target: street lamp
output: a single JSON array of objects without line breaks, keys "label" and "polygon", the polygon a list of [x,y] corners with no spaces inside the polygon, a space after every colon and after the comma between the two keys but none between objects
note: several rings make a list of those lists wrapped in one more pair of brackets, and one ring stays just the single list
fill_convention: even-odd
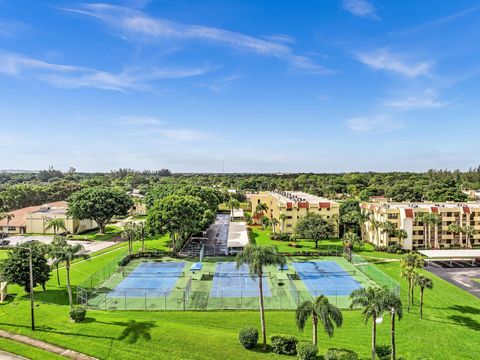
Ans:
[{"label": "street lamp", "polygon": [[30,293],[31,313],[31,329],[35,331],[34,312],[34,292],[33,287],[34,289],[33,280],[33,271],[32,254],[32,250],[30,247],[22,246],[18,246],[19,248],[28,249],[29,251],[29,265],[30,285]]}]

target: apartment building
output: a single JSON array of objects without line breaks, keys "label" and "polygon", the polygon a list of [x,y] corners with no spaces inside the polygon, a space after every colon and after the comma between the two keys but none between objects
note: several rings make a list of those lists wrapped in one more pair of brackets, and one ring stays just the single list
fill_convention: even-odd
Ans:
[{"label": "apartment building", "polygon": [[[364,223],[364,240],[379,246],[388,246],[389,243],[394,242],[401,244],[404,249],[410,250],[415,249],[466,248],[480,245],[480,203],[377,203],[371,202],[361,204],[362,211],[371,217]],[[393,223],[395,229],[405,231],[406,238],[402,239],[395,237],[395,232],[385,231],[385,222]],[[465,229],[469,227],[471,233],[451,232],[449,226],[455,224]],[[437,222],[422,221],[423,214],[436,214]]]},{"label": "apartment building", "polygon": [[310,212],[318,214],[337,223],[339,214],[339,204],[334,201],[302,192],[296,191],[272,191],[270,192],[262,192],[255,194],[250,194],[249,197],[252,208],[252,212],[255,213],[258,204],[266,204],[268,209],[261,214],[254,215],[254,221],[258,221],[261,216],[267,216],[270,220],[274,218],[278,220],[279,224],[277,230],[284,233],[292,234],[299,219],[300,219]]}]

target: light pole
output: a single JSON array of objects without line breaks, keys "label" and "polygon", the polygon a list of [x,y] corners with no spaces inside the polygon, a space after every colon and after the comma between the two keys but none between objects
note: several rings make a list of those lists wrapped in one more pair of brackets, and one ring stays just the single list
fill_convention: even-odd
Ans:
[{"label": "light pole", "polygon": [[33,271],[32,254],[32,250],[30,247],[24,246],[19,246],[17,247],[29,250],[29,262],[30,292],[31,313],[31,329],[35,331],[34,310],[34,298]]}]

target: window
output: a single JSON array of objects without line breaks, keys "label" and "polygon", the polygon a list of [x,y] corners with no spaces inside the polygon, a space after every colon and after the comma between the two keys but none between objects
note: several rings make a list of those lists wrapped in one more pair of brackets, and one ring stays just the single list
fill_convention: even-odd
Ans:
[{"label": "window", "polygon": [[288,211],[292,211],[292,208],[287,208],[286,210]]},{"label": "window", "polygon": [[292,227],[292,224],[287,224],[286,226],[288,227]]},{"label": "window", "polygon": [[389,213],[388,215],[388,219],[398,219],[398,214],[393,213]]},{"label": "window", "polygon": [[286,217],[288,218],[286,219],[292,219],[292,216],[290,215]]},{"label": "window", "polygon": [[8,229],[9,233],[11,231],[16,231],[16,227],[14,227],[10,226]]}]

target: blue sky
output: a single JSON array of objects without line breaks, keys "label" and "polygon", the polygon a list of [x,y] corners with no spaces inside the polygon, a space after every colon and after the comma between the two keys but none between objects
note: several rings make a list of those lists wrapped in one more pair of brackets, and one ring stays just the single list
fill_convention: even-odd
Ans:
[{"label": "blue sky", "polygon": [[480,1],[386,1],[347,0],[311,1],[187,1],[181,0],[163,1],[131,0],[108,2],[0,0],[0,168],[40,169],[52,166],[64,170],[73,165],[78,171],[108,171],[115,168],[156,169],[166,167],[179,172],[220,172],[224,163],[225,172],[314,172],[424,170],[431,168],[467,169],[480,163],[478,148],[480,77]]}]

